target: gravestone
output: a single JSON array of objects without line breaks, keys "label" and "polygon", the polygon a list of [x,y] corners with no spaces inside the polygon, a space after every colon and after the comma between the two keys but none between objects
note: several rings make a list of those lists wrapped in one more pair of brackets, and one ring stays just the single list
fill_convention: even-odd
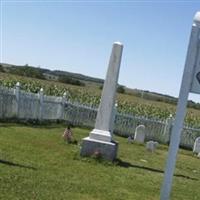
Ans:
[{"label": "gravestone", "polygon": [[149,151],[154,152],[156,149],[158,145],[158,142],[154,141],[148,141],[146,144],[146,149]]},{"label": "gravestone", "polygon": [[197,137],[194,143],[193,149],[193,153],[198,153],[196,154],[200,153],[200,137]]},{"label": "gravestone", "polygon": [[200,158],[200,153],[198,153],[197,157]]},{"label": "gravestone", "polygon": [[131,134],[127,139],[128,144],[129,143],[133,143],[134,139],[134,138]]},{"label": "gravestone", "polygon": [[137,126],[135,131],[134,140],[135,142],[144,143],[145,137],[145,126],[144,125],[140,125],[138,126]]},{"label": "gravestone", "polygon": [[123,45],[118,42],[114,42],[113,46],[110,59],[106,77],[103,88],[102,92],[101,99],[96,119],[95,128],[90,132],[89,137],[84,138],[82,141],[82,145],[80,155],[83,156],[91,156],[98,152],[98,155],[107,160],[113,161],[117,155],[118,143],[112,140],[112,136],[114,116],[117,112],[114,112],[114,106],[116,99],[116,92],[118,79],[121,60]]}]

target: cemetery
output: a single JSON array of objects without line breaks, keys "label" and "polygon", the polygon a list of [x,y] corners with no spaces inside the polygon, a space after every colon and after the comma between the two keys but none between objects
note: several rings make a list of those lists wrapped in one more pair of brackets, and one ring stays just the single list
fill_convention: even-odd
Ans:
[{"label": "cemetery", "polygon": [[[197,12],[194,18],[188,49],[176,113],[174,119],[170,114],[167,120],[150,119],[143,116],[135,116],[128,113],[119,113],[116,94],[121,61],[123,54],[123,44],[119,42],[114,42],[112,48],[99,105],[95,107],[68,100],[67,92],[61,96],[50,96],[45,94],[42,87],[37,94],[22,90],[19,81],[14,88],[0,87],[0,178],[0,199],[93,199],[112,200],[134,199],[153,200],[158,199],[162,200],[175,199],[200,199],[199,187],[200,183],[200,129],[187,126],[184,122],[188,97],[189,93],[200,93],[199,80],[200,60],[199,51],[200,23],[200,12]],[[72,127],[73,136],[78,144],[70,144],[62,140],[62,134],[68,124]]]}]

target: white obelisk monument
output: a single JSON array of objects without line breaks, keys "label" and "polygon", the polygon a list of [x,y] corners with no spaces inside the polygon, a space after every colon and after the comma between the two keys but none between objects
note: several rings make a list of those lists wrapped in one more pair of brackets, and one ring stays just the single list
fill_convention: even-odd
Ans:
[{"label": "white obelisk monument", "polygon": [[81,156],[88,156],[92,155],[97,152],[104,158],[111,161],[115,159],[117,155],[118,144],[112,140],[112,136],[113,116],[114,112],[113,112],[115,104],[116,96],[116,92],[119,74],[122,54],[123,46],[120,42],[114,42],[113,46],[106,77],[104,84],[102,93],[101,100],[98,111],[95,126],[95,128],[90,132],[89,137],[84,138],[82,141]]},{"label": "white obelisk monument", "polygon": [[165,172],[163,184],[162,186],[160,200],[169,200],[171,191],[173,176],[175,168],[177,154],[179,146],[182,129],[186,112],[186,108],[187,104],[188,96],[190,92],[200,94],[200,12],[197,12],[194,18],[191,33],[190,38],[185,65],[179,96],[175,119],[171,134],[169,150],[167,162]]}]

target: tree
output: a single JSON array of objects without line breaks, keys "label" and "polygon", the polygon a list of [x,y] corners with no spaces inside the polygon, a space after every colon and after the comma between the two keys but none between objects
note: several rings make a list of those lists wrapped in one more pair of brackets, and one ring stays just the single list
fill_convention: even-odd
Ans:
[{"label": "tree", "polygon": [[123,86],[118,86],[117,91],[119,93],[120,93],[124,94],[125,92],[125,87]]},{"label": "tree", "polygon": [[75,79],[65,75],[61,75],[63,76],[60,76],[58,80],[63,83],[72,84],[72,85],[85,86],[85,83],[77,79]]},{"label": "tree", "polygon": [[15,68],[11,70],[11,73],[23,76],[31,77],[41,79],[45,79],[45,78],[42,72],[39,68],[30,67],[26,65],[26,66],[19,67],[15,67]]},{"label": "tree", "polygon": [[0,72],[4,72],[4,69],[2,65],[0,63]]}]

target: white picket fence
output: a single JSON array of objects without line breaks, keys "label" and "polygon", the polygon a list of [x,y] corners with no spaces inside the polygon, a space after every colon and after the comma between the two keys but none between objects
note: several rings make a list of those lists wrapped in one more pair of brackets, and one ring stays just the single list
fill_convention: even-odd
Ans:
[{"label": "white picket fence", "polygon": [[[19,84],[17,84],[15,89],[9,89],[4,87],[0,87],[0,119],[9,119],[34,120],[63,120],[69,123],[80,126],[84,126],[92,128],[94,127],[96,117],[97,113],[97,108],[92,107],[87,105],[83,105],[76,102],[71,102],[67,99],[65,94],[61,97],[47,96],[43,94],[42,88],[38,94],[31,93],[20,90]],[[135,116],[127,114],[121,113],[116,112],[116,116],[114,122],[114,133],[126,137],[130,135],[134,135],[135,130],[137,126],[141,124],[145,125],[146,129],[146,139],[148,140],[152,139],[165,144],[169,142],[171,128],[173,125],[173,120],[171,117],[165,121],[161,121],[153,119],[149,119],[142,117]],[[184,127],[181,138],[181,146],[188,148],[192,148],[196,137],[200,136],[200,129],[196,129],[189,127]]]}]

